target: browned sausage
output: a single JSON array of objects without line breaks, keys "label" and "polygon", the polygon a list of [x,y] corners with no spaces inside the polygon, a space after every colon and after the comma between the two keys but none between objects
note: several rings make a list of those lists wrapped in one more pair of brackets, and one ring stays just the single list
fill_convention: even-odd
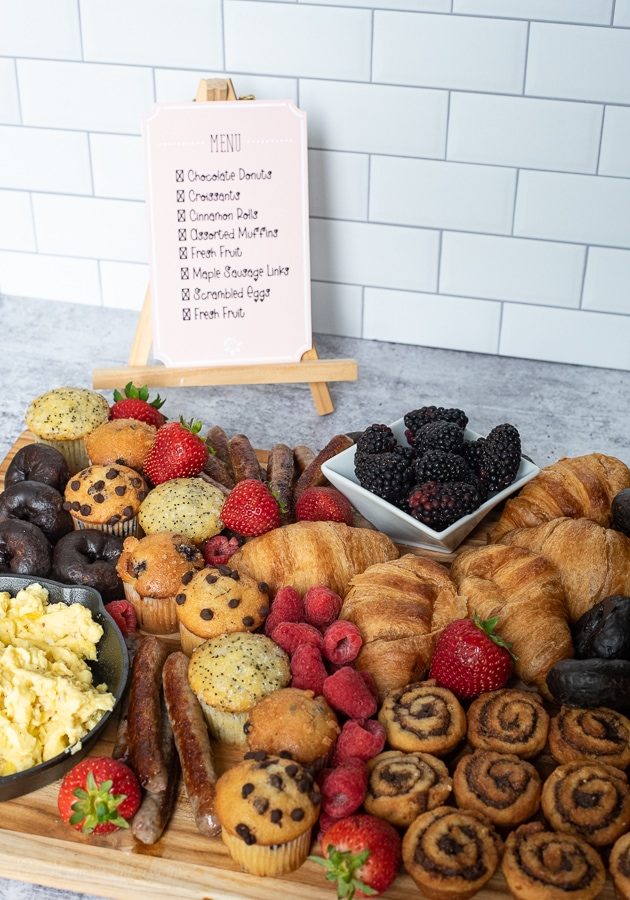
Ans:
[{"label": "browned sausage", "polygon": [[209,445],[215,453],[218,458],[231,470],[231,463],[229,445],[229,441],[223,429],[215,425],[209,429],[206,439]]},{"label": "browned sausage", "polygon": [[295,465],[295,470],[298,476],[300,475],[315,458],[316,455],[312,449],[304,445],[299,445],[293,448],[293,453]]},{"label": "browned sausage", "polygon": [[229,440],[230,456],[235,477],[237,483],[243,480],[250,479],[262,480],[260,465],[255,453],[254,449],[246,435],[242,434],[237,434]]},{"label": "browned sausage", "polygon": [[158,792],[146,791],[140,806],[133,819],[131,826],[131,831],[135,838],[145,844],[154,844],[159,840],[168,822],[176,799],[179,777],[179,760],[168,715],[164,709],[161,716],[162,722],[160,737],[161,752],[167,774],[167,782],[164,790]]},{"label": "browned sausage", "polygon": [[[118,726],[114,746],[112,752],[112,757],[128,764],[129,758],[128,727],[128,713],[130,685],[128,684],[119,705],[120,710]],[[132,632],[125,636],[125,643],[127,647],[130,667],[132,667],[138,649],[142,640],[142,636],[137,632]]]},{"label": "browned sausage", "polygon": [[287,524],[291,521],[292,495],[292,489],[294,477],[294,463],[293,452],[287,445],[280,443],[270,449],[267,465],[267,477],[272,491],[276,493],[281,506],[285,511],[281,517],[282,524]]},{"label": "browned sausage", "polygon": [[168,648],[155,636],[145,636],[141,643],[135,657],[132,672],[129,701],[127,733],[128,737],[130,763],[142,786],[153,794],[167,789],[168,771],[163,757],[162,744],[161,674],[163,665],[168,655]]},{"label": "browned sausage", "polygon": [[214,811],[215,785],[217,780],[207,726],[200,705],[188,682],[189,658],[182,652],[178,651],[169,655],[162,672],[165,703],[180,761],[184,782],[198,830],[204,835],[213,836],[220,832],[221,825]]},{"label": "browned sausage", "polygon": [[211,453],[203,469],[204,473],[226,487],[230,489],[234,486],[235,482],[232,471],[218,456]]},{"label": "browned sausage", "polygon": [[197,477],[214,487],[218,490],[225,496],[229,494],[231,489],[227,487],[223,484],[217,481],[202,471]]},{"label": "browned sausage", "polygon": [[333,437],[322,450],[318,453],[314,459],[304,470],[298,479],[294,488],[293,499],[295,503],[301,494],[306,488],[325,484],[327,480],[321,470],[321,465],[325,462],[353,445],[353,441],[345,434],[338,434]]}]

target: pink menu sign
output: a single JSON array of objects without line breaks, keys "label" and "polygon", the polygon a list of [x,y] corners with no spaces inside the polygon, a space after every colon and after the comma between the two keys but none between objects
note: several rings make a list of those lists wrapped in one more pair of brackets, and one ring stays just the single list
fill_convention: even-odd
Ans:
[{"label": "pink menu sign", "polygon": [[144,123],[154,356],[169,366],[237,365],[296,361],[312,346],[310,288],[306,114],[288,100],[158,104]]}]

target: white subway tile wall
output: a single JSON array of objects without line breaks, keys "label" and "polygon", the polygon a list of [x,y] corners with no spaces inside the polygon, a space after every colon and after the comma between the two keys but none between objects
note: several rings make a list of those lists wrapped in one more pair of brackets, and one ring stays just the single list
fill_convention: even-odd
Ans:
[{"label": "white subway tile wall", "polygon": [[201,77],[231,77],[238,95],[293,100],[308,116],[313,329],[318,332],[493,354],[628,369],[630,361],[630,0],[124,0],[0,0],[0,293],[140,310],[149,276],[141,124],[155,102],[192,101]]}]

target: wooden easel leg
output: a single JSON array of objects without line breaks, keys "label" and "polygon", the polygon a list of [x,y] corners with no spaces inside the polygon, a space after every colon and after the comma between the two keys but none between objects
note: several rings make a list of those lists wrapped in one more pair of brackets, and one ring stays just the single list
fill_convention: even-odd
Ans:
[{"label": "wooden easel leg", "polygon": [[128,361],[128,366],[143,366],[147,364],[149,360],[152,343],[152,331],[150,287],[147,287],[143,304]]},{"label": "wooden easel leg", "polygon": [[[327,382],[311,382],[309,385],[317,413],[323,415],[333,412],[334,409]],[[315,345],[313,343],[313,347],[302,355],[302,359],[319,359]]]}]

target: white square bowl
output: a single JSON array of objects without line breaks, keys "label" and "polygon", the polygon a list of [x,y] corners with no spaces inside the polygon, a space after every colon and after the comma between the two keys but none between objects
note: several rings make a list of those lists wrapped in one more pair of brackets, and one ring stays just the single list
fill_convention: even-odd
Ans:
[{"label": "white square bowl", "polygon": [[[513,483],[501,491],[494,493],[474,512],[460,519],[442,531],[435,531],[360,485],[354,471],[354,459],[356,447],[352,446],[323,464],[322,471],[332,485],[345,495],[357,510],[380,531],[386,534],[395,542],[415,547],[447,553],[452,552],[495,506],[510,495],[518,491],[540,471],[538,466],[523,457],[516,478]],[[402,417],[390,426],[400,445],[408,446],[405,436],[406,427]],[[466,428],[465,434],[466,440],[477,440],[480,435]]]}]

